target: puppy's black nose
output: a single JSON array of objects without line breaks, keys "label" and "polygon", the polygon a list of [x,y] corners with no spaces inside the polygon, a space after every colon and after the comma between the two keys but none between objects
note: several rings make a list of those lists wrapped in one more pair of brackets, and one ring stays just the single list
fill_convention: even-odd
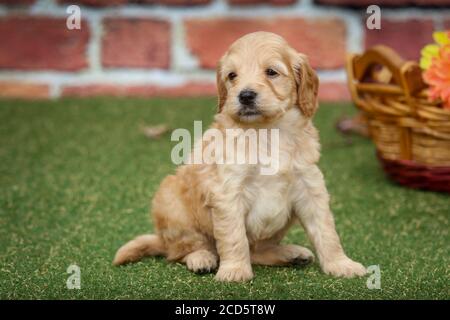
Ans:
[{"label": "puppy's black nose", "polygon": [[257,94],[255,91],[246,89],[247,90],[242,90],[239,94],[238,99],[239,97],[239,101],[242,105],[253,106],[255,103],[255,101]]}]

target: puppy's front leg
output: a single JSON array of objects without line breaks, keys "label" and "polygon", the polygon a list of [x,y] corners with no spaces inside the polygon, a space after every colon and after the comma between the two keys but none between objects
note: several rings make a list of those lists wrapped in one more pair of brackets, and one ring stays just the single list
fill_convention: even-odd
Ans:
[{"label": "puppy's front leg", "polygon": [[322,173],[316,165],[303,172],[297,181],[296,195],[296,199],[294,203],[296,215],[298,216],[315,248],[323,271],[327,274],[346,277],[361,276],[365,274],[366,270],[362,264],[355,262],[346,256],[343,249],[338,235],[335,229],[335,225],[333,216],[329,207],[329,196],[327,191]]},{"label": "puppy's front leg", "polygon": [[231,282],[246,281],[253,278],[253,274],[250,259],[250,253],[247,235],[245,225],[245,210],[240,206],[232,202],[228,202],[228,207],[223,204],[215,205],[212,211],[214,234],[216,245],[220,258],[220,263],[218,271],[215,278],[220,281],[227,281]]}]

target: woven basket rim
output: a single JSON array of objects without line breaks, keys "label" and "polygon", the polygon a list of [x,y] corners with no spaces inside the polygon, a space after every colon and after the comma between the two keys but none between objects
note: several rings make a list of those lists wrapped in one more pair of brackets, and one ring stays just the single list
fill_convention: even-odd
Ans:
[{"label": "woven basket rim", "polygon": [[450,166],[435,166],[423,164],[413,160],[397,159],[398,160],[388,159],[384,158],[378,150],[376,152],[377,157],[385,162],[399,165],[411,168],[412,169],[418,169],[431,171],[440,172],[444,172],[448,171],[450,175]]}]

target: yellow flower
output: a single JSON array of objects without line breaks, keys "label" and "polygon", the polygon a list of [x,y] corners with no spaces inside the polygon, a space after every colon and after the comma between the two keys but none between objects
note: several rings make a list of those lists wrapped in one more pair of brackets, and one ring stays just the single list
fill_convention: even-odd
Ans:
[{"label": "yellow flower", "polygon": [[421,51],[421,55],[420,66],[423,69],[428,69],[430,66],[432,62],[433,57],[437,57],[439,50],[439,46],[434,44],[429,44],[424,47]]},{"label": "yellow flower", "polygon": [[427,45],[421,50],[421,54],[420,67],[425,70],[429,68],[434,58],[438,57],[440,48],[446,46],[450,44],[450,32],[446,31],[442,31],[433,33],[433,38],[437,44],[431,44]]},{"label": "yellow flower", "polygon": [[427,45],[422,51],[421,67],[425,69],[423,73],[423,78],[429,86],[429,98],[432,100],[440,99],[444,108],[450,109],[450,31],[448,32],[437,32],[433,34],[433,37],[438,44],[436,45]]},{"label": "yellow flower", "polygon": [[446,46],[444,45],[450,44],[450,41],[449,32],[445,31],[441,31],[439,32],[434,32],[433,34],[433,38],[437,44],[438,43],[441,46]]}]

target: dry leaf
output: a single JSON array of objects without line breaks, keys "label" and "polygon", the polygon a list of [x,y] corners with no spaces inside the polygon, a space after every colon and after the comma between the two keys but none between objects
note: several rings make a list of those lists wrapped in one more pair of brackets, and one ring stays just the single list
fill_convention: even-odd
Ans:
[{"label": "dry leaf", "polygon": [[159,124],[161,125],[151,126],[145,126],[141,127],[141,130],[142,132],[147,138],[152,139],[157,139],[159,138],[170,129],[168,127],[166,124]]},{"label": "dry leaf", "polygon": [[368,128],[366,119],[360,114],[358,114],[350,118],[345,118],[338,121],[336,126],[338,130],[344,134],[357,134],[366,137],[370,136],[369,135]]}]

